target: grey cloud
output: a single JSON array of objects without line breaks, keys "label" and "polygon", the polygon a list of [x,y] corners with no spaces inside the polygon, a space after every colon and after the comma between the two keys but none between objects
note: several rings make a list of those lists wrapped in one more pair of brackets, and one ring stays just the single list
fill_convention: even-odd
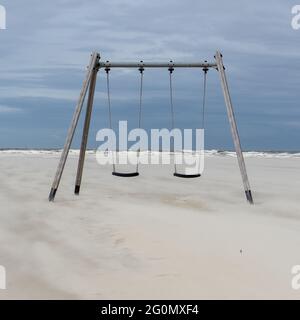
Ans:
[{"label": "grey cloud", "polygon": [[[259,119],[263,114],[263,121],[272,123],[285,113],[292,119],[285,121],[290,124],[294,116],[298,116],[300,52],[300,31],[294,31],[290,25],[292,7],[295,1],[260,1],[222,0],[200,1],[193,0],[181,1],[91,0],[87,1],[67,0],[40,1],[36,0],[2,0],[1,4],[6,6],[8,17],[8,29],[0,34],[0,104],[9,97],[14,105],[22,105],[22,99],[31,97],[49,99],[76,101],[86,65],[91,51],[97,50],[105,60],[192,60],[213,59],[215,49],[223,51],[234,102],[237,106],[237,114],[242,125],[249,121],[246,115],[252,114],[253,129],[255,132],[255,119]],[[124,105],[124,110],[128,110],[136,96],[137,74],[133,71],[114,71],[114,102]],[[202,79],[195,73],[184,74],[176,71],[176,84],[178,100],[197,107],[199,97],[198,90]],[[144,97],[149,101],[167,103],[167,75],[162,72],[153,73],[149,71],[145,80],[148,92]],[[217,74],[211,71],[209,82],[209,95],[211,116],[208,120],[212,129],[217,124],[215,116],[222,107],[219,119],[223,119],[224,109]],[[97,94],[97,102],[105,104],[105,82],[100,72]],[[41,108],[49,108],[48,104],[41,103]],[[245,134],[251,135],[251,127]]]}]

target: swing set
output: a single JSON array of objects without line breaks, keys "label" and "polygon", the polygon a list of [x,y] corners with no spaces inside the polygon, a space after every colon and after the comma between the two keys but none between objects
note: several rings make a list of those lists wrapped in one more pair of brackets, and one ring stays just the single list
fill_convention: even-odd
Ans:
[{"label": "swing set", "polygon": [[[171,120],[171,124],[172,130],[175,129],[175,116],[173,98],[173,82],[172,77],[174,69],[172,65],[174,61],[170,61],[170,67],[168,68],[169,74],[169,80],[170,102]],[[110,81],[110,72],[109,61],[106,61],[106,65],[105,70],[106,74],[107,94],[108,109],[109,121],[109,126],[112,130],[112,115]],[[142,115],[143,88],[144,68],[145,67],[141,66],[137,69],[140,73],[139,101],[138,129],[141,129]],[[137,163],[135,172],[121,172],[116,170],[115,158],[112,157],[113,164],[113,168],[112,175],[120,177],[134,177],[139,176],[139,168],[140,148],[137,152]],[[202,115],[202,129],[204,129],[204,123],[206,96],[206,83],[207,73],[209,69],[206,67],[203,68],[204,75],[203,92]],[[191,174],[187,174],[179,173],[177,169],[177,165],[175,160],[174,166],[175,170],[174,175],[175,177],[186,178],[196,178],[201,176],[201,173]],[[139,62],[143,65],[143,60]]]},{"label": "swing set", "polygon": [[[106,74],[107,96],[107,100],[110,130],[112,127],[112,112],[110,86],[110,73],[112,68],[137,68],[140,74],[139,103],[138,128],[141,129],[142,115],[143,89],[143,84],[144,72],[146,68],[167,68],[169,72],[169,82],[171,121],[172,129],[175,129],[175,121],[173,97],[173,73],[176,68],[201,68],[204,74],[203,81],[202,121],[202,128],[204,129],[205,106],[206,102],[207,73],[211,68],[216,69],[219,73],[230,126],[233,140],[244,187],[246,198],[250,204],[253,204],[253,200],[250,187],[235,118],[224,66],[221,53],[217,52],[215,56],[215,62],[210,63],[206,61],[198,63],[175,63],[171,61],[168,63],[157,63],[153,62],[147,63],[141,61],[138,63],[112,63],[108,61],[101,63],[99,53],[94,52],[91,56],[90,62],[79,98],[67,136],[49,196],[49,201],[54,201],[56,195],[69,152],[74,135],[83,106],[85,98],[88,91],[88,98],[80,151],[75,187],[75,194],[79,196],[87,144],[91,117],[98,71],[103,68]],[[137,151],[137,159],[136,170],[132,172],[121,172],[116,169],[116,165],[113,156],[113,167],[112,176],[128,178],[139,176],[139,166],[140,148]],[[202,175],[199,173],[179,173],[177,169],[176,160],[175,163],[174,177],[182,178],[197,178]]]}]

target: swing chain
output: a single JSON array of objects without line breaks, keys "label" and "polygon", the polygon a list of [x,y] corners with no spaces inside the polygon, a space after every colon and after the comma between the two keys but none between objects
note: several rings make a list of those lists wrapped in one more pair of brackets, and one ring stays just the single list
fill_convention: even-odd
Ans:
[{"label": "swing chain", "polygon": [[[110,68],[108,67],[106,67],[105,70],[107,77],[106,76],[107,84],[107,99],[108,103],[109,119],[109,124],[111,131],[112,129],[112,115],[111,104],[110,89],[110,85],[109,76]],[[113,162],[113,172],[115,172],[115,167],[116,169],[114,155],[112,152]]]},{"label": "swing chain", "polygon": [[[173,95],[173,91],[172,76],[174,69],[174,68],[171,64],[169,68],[168,67],[169,75],[169,80],[170,98],[171,116],[171,129],[173,130],[175,127],[175,114],[174,110]],[[174,159],[174,164],[175,174],[177,174],[177,167],[176,162]],[[170,61],[170,63],[173,63],[173,61]],[[175,149],[174,152],[176,151]]]},{"label": "swing chain", "polygon": [[106,66],[105,71],[107,75],[106,79],[107,85],[107,98],[109,110],[109,121],[110,129],[112,129],[112,117],[111,106],[110,89],[110,84],[109,75],[110,69],[111,68],[107,67]]},{"label": "swing chain", "polygon": [[[171,121],[171,128],[174,129],[175,125],[175,117],[174,110],[173,95],[173,91],[172,76],[174,69],[173,65],[172,67],[171,65],[168,70],[169,70],[169,79],[170,97],[171,115],[172,116]],[[169,62],[172,63],[172,61]]]},{"label": "swing chain", "polygon": [[[139,103],[139,113],[138,128],[141,129],[142,114],[142,110],[143,92],[143,85],[144,67],[142,66],[140,66],[139,69],[138,69],[141,75],[140,80],[140,86]],[[140,153],[141,149],[139,148],[137,151],[137,159],[136,172],[138,172],[139,166]],[[143,63],[143,61],[139,61],[142,63]]]},{"label": "swing chain", "polygon": [[[208,67],[204,67],[203,70],[204,74],[203,87],[203,93],[202,110],[202,127],[203,131],[205,127],[205,114],[206,98],[207,81],[207,74],[209,70],[209,68]],[[207,62],[206,60],[205,63]]]},{"label": "swing chain", "polygon": [[[139,119],[138,126],[139,130],[141,128],[142,112],[142,108],[143,92],[143,81],[144,71],[144,67],[142,66],[141,65],[139,69],[138,69],[141,75],[140,82],[140,86],[139,103]],[[143,63],[143,61],[139,61],[142,63]]]}]

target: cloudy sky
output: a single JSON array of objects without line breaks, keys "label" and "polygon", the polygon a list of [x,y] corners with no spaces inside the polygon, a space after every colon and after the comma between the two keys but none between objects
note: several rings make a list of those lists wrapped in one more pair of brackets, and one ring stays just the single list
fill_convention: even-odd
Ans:
[{"label": "cloudy sky", "polygon": [[[26,0],[0,0],[0,4],[7,8],[7,30],[0,30],[0,148],[49,148],[62,146],[79,93],[90,53],[98,50],[103,60],[146,61],[192,61],[213,60],[215,52],[219,49],[223,54],[243,147],[247,150],[300,150],[300,31],[291,28],[292,8],[298,2],[286,0],[251,1],[235,0],[188,0],[184,1],[174,0],[138,0],[54,0],[50,1]],[[202,70],[174,70],[174,99],[176,114],[176,126],[183,128],[196,128],[201,122]],[[206,148],[233,149],[218,75],[215,70],[209,70],[208,79],[206,126]],[[143,118],[143,125],[146,129],[170,126],[170,109],[168,97],[168,70],[145,70],[145,96]],[[139,74],[137,70],[113,70],[111,75],[113,118],[114,125],[120,120],[128,119],[131,127],[135,127],[137,122]],[[96,146],[95,137],[98,129],[109,126],[105,91],[105,76],[100,69],[89,145]],[[74,147],[78,147],[79,135],[75,136]]]}]

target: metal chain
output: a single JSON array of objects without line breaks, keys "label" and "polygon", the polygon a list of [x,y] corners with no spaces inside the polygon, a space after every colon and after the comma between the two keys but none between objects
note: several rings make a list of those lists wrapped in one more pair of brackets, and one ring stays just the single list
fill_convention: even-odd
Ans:
[{"label": "metal chain", "polygon": [[[110,91],[110,87],[109,74],[110,68],[107,67],[105,70],[107,75],[107,97],[109,113],[109,124],[111,131],[112,129],[112,117],[111,104]],[[113,171],[115,172],[116,170],[114,158],[114,154],[112,154],[113,156]]]},{"label": "metal chain", "polygon": [[[173,91],[172,78],[172,74],[174,70],[174,68],[173,67],[169,67],[169,82],[170,94],[170,98],[171,116],[171,128],[172,130],[175,129],[175,116],[173,100]],[[175,149],[173,150],[174,154],[174,168],[176,175],[177,173],[177,167],[175,159]]]},{"label": "metal chain", "polygon": [[174,129],[175,127],[175,117],[174,112],[173,95],[173,91],[172,78],[172,74],[174,70],[171,66],[169,69],[169,82],[170,94],[170,98],[171,114],[171,129]]},{"label": "metal chain", "polygon": [[108,101],[109,117],[109,124],[111,130],[112,128],[112,117],[111,106],[110,89],[109,73],[110,69],[108,68],[105,69],[107,76],[107,97]]},{"label": "metal chain", "polygon": [[139,117],[138,126],[139,130],[141,128],[142,114],[142,108],[143,92],[143,84],[144,68],[142,67],[140,68],[139,69],[139,70],[141,74],[140,83],[140,87],[139,104]]},{"label": "metal chain", "polygon": [[[141,75],[140,82],[140,86],[139,103],[139,113],[138,128],[141,129],[142,115],[142,110],[143,92],[143,83],[144,69],[145,68],[141,67],[139,69]],[[137,159],[136,172],[138,172],[139,168],[140,150],[141,152],[140,147],[137,151]],[[142,64],[142,61],[141,62]]]},{"label": "metal chain", "polygon": [[206,96],[207,80],[207,73],[208,69],[206,68],[203,69],[204,73],[203,90],[203,94],[202,111],[202,129],[206,128],[205,127],[205,112],[206,100]]}]

